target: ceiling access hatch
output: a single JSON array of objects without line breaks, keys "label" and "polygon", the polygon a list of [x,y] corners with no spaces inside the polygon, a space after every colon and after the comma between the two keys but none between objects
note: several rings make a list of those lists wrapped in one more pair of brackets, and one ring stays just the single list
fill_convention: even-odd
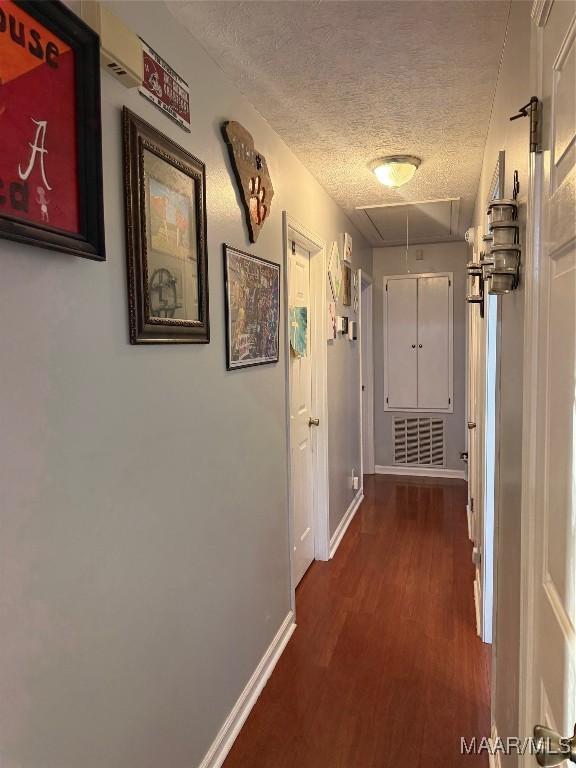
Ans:
[{"label": "ceiling access hatch", "polygon": [[460,198],[449,199],[435,200],[411,203],[402,203],[360,207],[356,209],[359,215],[364,219],[362,229],[378,241],[381,246],[406,245],[408,230],[408,240],[410,244],[441,242],[462,239],[459,229],[460,209]]}]

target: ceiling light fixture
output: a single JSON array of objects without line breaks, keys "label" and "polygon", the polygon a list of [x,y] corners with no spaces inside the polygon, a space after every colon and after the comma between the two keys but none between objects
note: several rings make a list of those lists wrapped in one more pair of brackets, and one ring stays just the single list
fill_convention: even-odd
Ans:
[{"label": "ceiling light fixture", "polygon": [[376,159],[370,164],[370,168],[375,175],[382,184],[389,187],[396,188],[401,186],[411,180],[421,163],[420,159],[414,156],[406,155],[396,155]]}]

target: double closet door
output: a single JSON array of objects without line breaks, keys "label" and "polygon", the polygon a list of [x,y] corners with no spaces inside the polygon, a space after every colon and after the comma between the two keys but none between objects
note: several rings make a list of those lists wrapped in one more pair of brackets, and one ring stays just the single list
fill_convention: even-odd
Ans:
[{"label": "double closet door", "polygon": [[385,410],[452,412],[453,408],[452,385],[453,316],[452,273],[435,273],[423,275],[394,276],[384,277]]}]

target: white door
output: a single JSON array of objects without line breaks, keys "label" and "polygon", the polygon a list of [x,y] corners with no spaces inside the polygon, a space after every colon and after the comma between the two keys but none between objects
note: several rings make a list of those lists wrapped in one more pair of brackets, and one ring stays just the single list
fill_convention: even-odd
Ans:
[{"label": "white door", "polygon": [[418,408],[423,410],[432,409],[445,409],[450,407],[449,384],[450,368],[449,351],[450,353],[449,278],[445,276],[423,277],[417,280],[418,288]]},{"label": "white door", "polygon": [[307,353],[301,356],[290,350],[290,425],[291,447],[291,475],[293,522],[293,581],[296,586],[314,559],[313,495],[314,491],[313,443],[312,434],[314,426],[309,423],[314,416],[311,410],[312,404],[312,370],[310,341],[312,337],[310,325],[311,317],[310,286],[310,254],[295,244],[292,252],[289,257],[289,274],[288,279],[289,307],[303,307],[307,309]]},{"label": "white door", "polygon": [[482,562],[481,558],[483,521],[482,517],[483,499],[481,478],[483,470],[482,453],[481,426],[483,422],[482,401],[483,348],[482,341],[483,321],[480,315],[480,307],[475,304],[468,304],[468,353],[467,366],[468,394],[467,398],[468,438],[468,484],[469,532],[474,545],[473,556],[475,567],[474,593],[478,633],[482,635]]},{"label": "white door", "polygon": [[386,322],[387,350],[385,375],[388,381],[387,398],[387,406],[391,409],[412,409],[417,406],[418,356],[417,344],[418,280],[413,278],[387,280],[384,285],[387,292],[387,313]]},{"label": "white door", "polygon": [[360,309],[361,315],[360,332],[361,354],[361,394],[362,416],[362,469],[364,474],[374,474],[375,470],[374,447],[374,408],[373,385],[374,372],[373,365],[373,346],[372,303],[373,290],[372,283],[368,281],[362,275],[360,289]]},{"label": "white door", "polygon": [[576,429],[575,382],[576,307],[576,3],[572,0],[555,1],[545,22],[537,31],[540,41],[541,96],[543,103],[543,173],[540,179],[536,160],[536,193],[541,192],[542,209],[541,230],[535,234],[540,267],[532,271],[538,305],[535,392],[535,401],[525,411],[525,429],[530,430],[530,455],[534,458],[525,473],[523,506],[532,510],[533,529],[528,541],[532,549],[524,564],[528,587],[525,604],[528,608],[528,626],[523,628],[529,643],[524,670],[527,678],[525,725],[540,723],[552,727],[566,736],[571,735],[576,721],[576,481],[574,444]]}]

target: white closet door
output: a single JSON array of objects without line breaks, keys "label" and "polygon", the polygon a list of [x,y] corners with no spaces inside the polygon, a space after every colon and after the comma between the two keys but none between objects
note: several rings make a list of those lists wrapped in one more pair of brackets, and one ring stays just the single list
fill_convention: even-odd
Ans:
[{"label": "white closet door", "polygon": [[450,329],[449,306],[449,278],[445,276],[418,278],[418,408],[423,410],[428,409],[445,409],[449,407],[449,377],[450,363],[449,356],[450,350],[449,339]]},{"label": "white closet door", "polygon": [[417,280],[410,278],[387,280],[387,348],[386,373],[388,384],[388,408],[416,408],[418,403],[417,366]]}]

